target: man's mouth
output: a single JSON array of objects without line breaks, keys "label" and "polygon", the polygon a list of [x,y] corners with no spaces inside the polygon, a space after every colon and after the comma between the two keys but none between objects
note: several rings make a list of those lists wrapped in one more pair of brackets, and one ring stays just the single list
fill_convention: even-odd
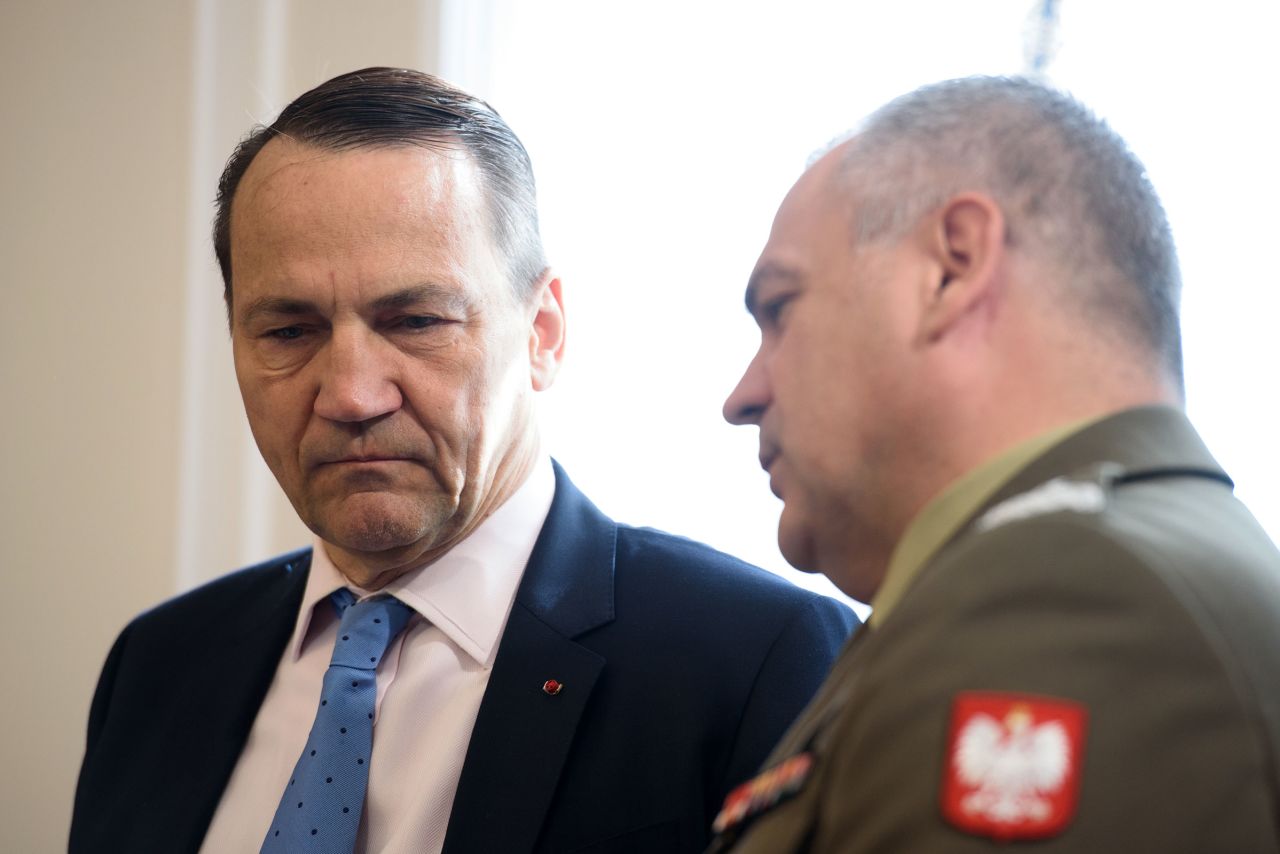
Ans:
[{"label": "man's mouth", "polygon": [[386,453],[363,453],[361,454],[352,454],[335,458],[322,460],[317,464],[317,468],[332,465],[357,465],[396,462],[412,462],[411,458],[401,455]]}]

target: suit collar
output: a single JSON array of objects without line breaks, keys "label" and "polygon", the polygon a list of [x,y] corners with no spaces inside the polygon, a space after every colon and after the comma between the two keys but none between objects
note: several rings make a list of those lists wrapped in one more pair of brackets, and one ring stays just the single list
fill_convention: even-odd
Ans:
[{"label": "suit collar", "polygon": [[528,567],[516,598],[518,603],[566,638],[572,638],[613,620],[614,614],[614,576],[617,533],[616,524],[606,517],[570,481],[561,466],[553,461],[556,485],[554,498],[546,522],[530,556]]},{"label": "suit collar", "polygon": [[[576,489],[557,463],[555,467],[556,494],[543,529],[534,548],[502,639],[473,731],[454,802],[444,847],[445,854],[479,851],[534,851],[588,702],[606,662],[603,657],[574,640],[614,619],[614,577],[617,528]],[[552,694],[542,686],[553,678],[564,687]]]},{"label": "suit collar", "polygon": [[265,587],[252,586],[253,594],[231,603],[226,611],[213,618],[220,624],[247,633],[279,630],[279,622],[282,612],[291,615],[300,605],[309,574],[313,555],[311,547],[307,547],[277,557],[239,572],[247,574],[270,575],[270,580]]}]

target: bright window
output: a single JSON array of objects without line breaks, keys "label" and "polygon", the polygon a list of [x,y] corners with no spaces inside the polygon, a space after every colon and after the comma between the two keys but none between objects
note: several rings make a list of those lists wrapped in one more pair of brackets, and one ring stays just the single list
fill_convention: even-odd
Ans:
[{"label": "bright window", "polygon": [[[706,2],[654,0],[641,4],[500,0],[489,6],[488,66],[467,55],[468,81],[502,112],[530,148],[539,181],[544,233],[552,261],[565,279],[570,325],[568,363],[544,410],[551,450],[605,511],[628,523],[653,525],[700,539],[818,589],[832,591],[826,580],[789,571],[775,546],[778,506],[756,464],[756,431],[725,425],[718,409],[756,346],[756,332],[741,306],[742,289],[778,204],[813,152],[884,101],[924,83],[973,73],[1020,73],[1038,3],[1016,0],[970,4],[946,2]],[[1280,284],[1272,258],[1280,183],[1273,122],[1280,6],[1239,0],[1208,4],[1062,2],[1050,81],[1076,94],[1111,122],[1145,161],[1169,212],[1183,261],[1186,359],[1190,414],[1272,537],[1280,536],[1280,458],[1277,441],[1272,321],[1280,308]]]}]

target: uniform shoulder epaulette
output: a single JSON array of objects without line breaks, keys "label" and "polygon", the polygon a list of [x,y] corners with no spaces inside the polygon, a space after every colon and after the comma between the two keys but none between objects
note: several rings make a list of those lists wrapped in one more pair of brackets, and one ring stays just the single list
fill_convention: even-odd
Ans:
[{"label": "uniform shoulder epaulette", "polygon": [[1013,522],[1064,511],[1082,514],[1096,514],[1105,509],[1112,486],[1126,472],[1118,464],[1107,462],[1096,465],[1076,474],[1053,478],[1027,491],[1011,496],[988,510],[975,522],[974,529],[982,533]]}]

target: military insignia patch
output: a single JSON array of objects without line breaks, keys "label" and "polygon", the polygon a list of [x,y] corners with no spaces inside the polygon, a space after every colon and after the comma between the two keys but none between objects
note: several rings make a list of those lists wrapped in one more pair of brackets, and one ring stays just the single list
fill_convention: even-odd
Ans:
[{"label": "military insignia patch", "polygon": [[1003,841],[1047,838],[1063,832],[1076,812],[1088,710],[1080,704],[1056,698],[1003,693],[964,692],[954,700],[941,793],[941,809],[946,821],[962,831]]},{"label": "military insignia patch", "polygon": [[1107,497],[1105,488],[1097,482],[1055,478],[1027,492],[1011,497],[987,511],[975,524],[978,532],[984,532],[1008,523],[1051,513],[1066,511],[1085,514],[1101,512],[1106,507]]},{"label": "military insignia patch", "polygon": [[813,766],[813,756],[806,752],[791,757],[736,788],[727,796],[723,808],[713,822],[713,833],[720,834],[735,827],[744,821],[769,809],[801,789]]}]

